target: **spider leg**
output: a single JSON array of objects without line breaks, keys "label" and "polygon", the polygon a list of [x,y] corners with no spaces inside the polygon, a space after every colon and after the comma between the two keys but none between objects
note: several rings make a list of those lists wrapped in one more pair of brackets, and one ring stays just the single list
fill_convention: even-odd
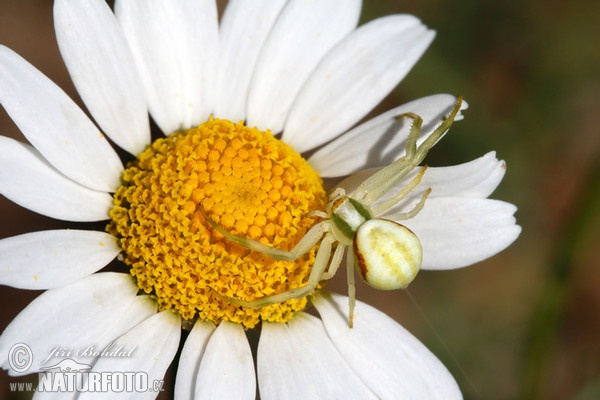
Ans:
[{"label": "spider leg", "polygon": [[336,241],[332,234],[327,234],[323,239],[318,250],[312,270],[306,285],[277,294],[268,296],[252,301],[244,301],[236,299],[227,298],[223,296],[219,295],[218,296],[235,305],[242,306],[254,309],[257,309],[274,304],[284,302],[291,299],[304,297],[314,291],[323,277],[324,273],[328,266],[331,254],[332,244]]},{"label": "spider leg", "polygon": [[417,149],[417,141],[423,121],[421,117],[413,113],[406,113],[396,116],[396,119],[409,118],[413,120],[406,142],[405,149],[405,155],[379,171],[363,182],[350,196],[358,200],[361,200],[368,205],[373,203],[378,199],[416,166],[413,162]]},{"label": "spider leg", "polygon": [[455,104],[453,108],[449,114],[444,120],[423,142],[416,150],[415,159],[417,165],[423,160],[428,152],[435,144],[450,128],[459,112],[461,108],[462,102],[462,96],[458,96]]},{"label": "spider leg", "polygon": [[409,160],[413,159],[417,149],[417,141],[419,133],[420,133],[423,121],[421,117],[417,114],[410,112],[396,115],[395,119],[398,120],[405,118],[409,118],[413,120],[408,137],[406,142],[405,149],[405,157]]},{"label": "spider leg", "polygon": [[406,142],[405,151],[405,155],[379,171],[366,180],[349,196],[368,205],[372,204],[376,201],[414,168],[422,162],[431,147],[448,131],[460,109],[462,102],[462,97],[459,96],[453,108],[450,113],[434,131],[417,147],[417,141],[421,128],[423,122],[421,117],[413,113],[406,113],[396,116],[397,119],[404,118],[411,118],[413,122]]},{"label": "spider leg", "polygon": [[374,214],[379,215],[384,212],[391,208],[408,195],[421,181],[427,169],[427,166],[424,166],[410,182],[399,191],[396,195],[382,203],[377,205],[372,208]]},{"label": "spider leg", "polygon": [[350,250],[348,257],[347,266],[347,282],[348,286],[349,308],[349,312],[348,319],[349,327],[352,328],[353,326],[354,312],[356,300],[356,292],[354,270],[354,251]]},{"label": "spider leg", "polygon": [[335,250],[327,271],[323,273],[321,280],[328,280],[332,278],[336,273],[338,269],[341,264],[346,246],[339,244]]},{"label": "spider leg", "polygon": [[326,207],[326,212],[330,215],[333,211],[333,205],[334,205],[336,201],[340,199],[346,195],[345,189],[341,187],[336,187],[329,195],[329,201]]},{"label": "spider leg", "polygon": [[338,187],[334,189],[329,195],[330,200],[334,201],[346,195],[345,190],[344,188]]},{"label": "spider leg", "polygon": [[268,255],[273,258],[279,260],[296,260],[317,244],[325,232],[329,231],[329,220],[323,221],[313,226],[302,238],[291,251],[286,251],[245,237],[240,235],[232,234],[208,216],[204,210],[200,207],[201,212],[206,220],[211,226],[225,237],[229,241],[235,243],[252,250]]},{"label": "spider leg", "polygon": [[413,218],[421,211],[429,194],[432,192],[430,187],[423,195],[418,203],[410,210],[406,212],[382,216],[386,219],[396,221],[401,220],[405,220]]}]

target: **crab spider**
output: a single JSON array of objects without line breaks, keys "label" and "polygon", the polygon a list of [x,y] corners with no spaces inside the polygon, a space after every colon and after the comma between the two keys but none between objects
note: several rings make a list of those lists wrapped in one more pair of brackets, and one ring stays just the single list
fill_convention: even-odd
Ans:
[{"label": "crab spider", "polygon": [[[349,326],[352,327],[355,300],[354,264],[365,282],[376,289],[391,290],[406,288],[413,280],[421,267],[422,257],[422,247],[416,235],[406,227],[389,219],[376,218],[375,216],[390,209],[409,194],[420,182],[426,170],[425,166],[399,193],[375,207],[372,205],[422,162],[430,148],[438,141],[451,126],[461,107],[462,98],[458,97],[453,109],[440,125],[417,147],[417,141],[423,121],[421,117],[413,113],[399,114],[396,119],[408,118],[413,122],[406,142],[405,155],[366,179],[348,195],[343,188],[337,188],[330,194],[326,212],[315,210],[314,214],[325,219],[312,227],[291,251],[286,251],[227,231],[204,213],[205,219],[229,241],[279,260],[295,260],[309,251],[320,241],[314,264],[306,285],[252,301],[244,301],[220,296],[230,303],[251,308],[258,308],[309,295],[321,281],[330,279],[335,275],[342,261],[345,249],[349,248],[347,275],[349,302]],[[423,207],[431,189],[427,189],[417,204],[409,211],[387,217],[398,220],[409,219],[415,216]]]}]

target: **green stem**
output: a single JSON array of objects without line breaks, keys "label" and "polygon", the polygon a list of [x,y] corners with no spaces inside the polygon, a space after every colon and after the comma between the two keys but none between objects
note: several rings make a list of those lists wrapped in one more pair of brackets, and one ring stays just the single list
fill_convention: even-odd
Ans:
[{"label": "green stem", "polygon": [[592,167],[589,177],[589,184],[584,187],[578,202],[573,210],[574,216],[564,231],[554,255],[548,277],[537,304],[524,354],[522,376],[521,399],[526,400],[542,399],[544,395],[544,384],[548,382],[547,375],[549,363],[553,358],[557,336],[557,329],[562,320],[567,295],[569,280],[576,265],[577,257],[582,252],[595,221],[600,213],[600,157],[596,157],[595,163]]}]

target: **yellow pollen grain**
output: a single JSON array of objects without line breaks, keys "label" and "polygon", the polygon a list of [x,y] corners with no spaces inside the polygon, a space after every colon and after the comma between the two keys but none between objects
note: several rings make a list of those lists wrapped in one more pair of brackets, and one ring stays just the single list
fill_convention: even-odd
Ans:
[{"label": "yellow pollen grain", "polygon": [[212,119],[194,129],[177,133],[155,142],[127,167],[122,176],[122,185],[114,195],[114,205],[107,231],[118,238],[127,264],[141,290],[156,297],[160,310],[173,309],[189,322],[198,319],[215,322],[230,321],[251,328],[262,321],[285,322],[306,306],[307,298],[295,299],[256,310],[231,304],[223,298],[251,301],[305,285],[314,261],[316,248],[294,261],[280,261],[230,242],[204,220],[203,211],[212,219],[232,233],[290,251],[319,219],[310,215],[311,211],[324,209],[327,198],[320,177],[298,153],[268,133],[224,120]]}]

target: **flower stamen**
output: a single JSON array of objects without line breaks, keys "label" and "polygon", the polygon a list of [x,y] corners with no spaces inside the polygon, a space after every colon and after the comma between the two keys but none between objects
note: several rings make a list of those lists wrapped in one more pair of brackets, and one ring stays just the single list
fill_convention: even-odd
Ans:
[{"label": "flower stamen", "polygon": [[123,184],[116,192],[108,231],[119,238],[124,253],[124,259],[141,290],[157,297],[159,309],[174,309],[187,321],[198,318],[218,323],[224,319],[251,328],[261,321],[285,322],[306,305],[306,298],[294,299],[255,310],[233,304],[223,299],[230,298],[251,301],[302,286],[306,283],[315,259],[317,246],[298,259],[290,261],[278,260],[228,241],[206,221],[204,215],[231,232],[271,246],[288,249],[293,247],[320,218],[313,211],[324,209],[327,198],[321,178],[298,153],[269,133],[224,120],[212,119],[198,127],[156,141],[128,166],[123,175]]}]

